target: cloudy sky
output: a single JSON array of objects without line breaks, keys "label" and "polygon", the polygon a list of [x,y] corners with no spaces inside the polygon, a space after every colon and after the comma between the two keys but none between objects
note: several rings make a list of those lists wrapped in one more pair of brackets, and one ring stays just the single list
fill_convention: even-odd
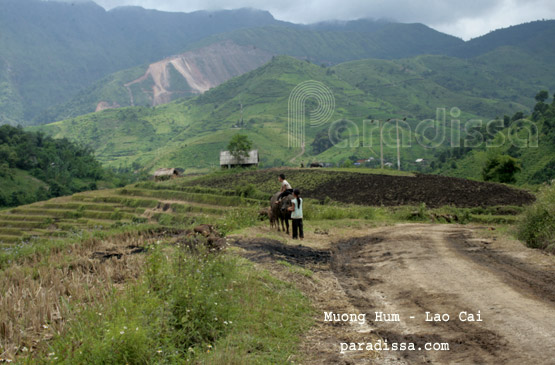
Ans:
[{"label": "cloudy sky", "polygon": [[125,5],[136,5],[151,9],[188,12],[196,10],[232,9],[246,7],[268,10],[278,19],[299,23],[310,23],[333,19],[348,20],[360,18],[388,19],[403,22],[420,22],[440,31],[460,37],[466,40],[486,33],[492,30],[534,20],[555,18],[555,1],[550,0],[405,0],[246,0],[93,0],[107,9]]}]

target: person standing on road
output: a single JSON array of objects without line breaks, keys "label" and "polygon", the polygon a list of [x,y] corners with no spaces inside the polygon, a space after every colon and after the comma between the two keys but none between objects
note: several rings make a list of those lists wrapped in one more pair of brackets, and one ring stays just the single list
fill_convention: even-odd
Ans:
[{"label": "person standing on road", "polygon": [[292,205],[287,209],[293,213],[291,213],[292,225],[292,238],[295,239],[300,238],[301,241],[304,237],[303,228],[303,223],[302,198],[300,198],[300,193],[299,189],[294,189],[293,192],[294,199],[291,200]]}]

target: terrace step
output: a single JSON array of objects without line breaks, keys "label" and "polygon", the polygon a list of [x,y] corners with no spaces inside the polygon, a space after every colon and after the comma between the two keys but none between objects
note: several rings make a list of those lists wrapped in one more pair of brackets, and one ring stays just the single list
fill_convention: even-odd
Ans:
[{"label": "terrace step", "polygon": [[41,222],[45,220],[51,217],[47,216],[42,216],[32,215],[34,216],[27,215],[23,215],[8,213],[4,214],[0,214],[0,220],[7,221],[5,220],[16,221],[27,221],[31,222],[33,221],[37,222]]}]

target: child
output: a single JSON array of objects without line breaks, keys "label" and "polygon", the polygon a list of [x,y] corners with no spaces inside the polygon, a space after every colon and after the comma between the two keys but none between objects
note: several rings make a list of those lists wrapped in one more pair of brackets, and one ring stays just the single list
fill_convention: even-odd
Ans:
[{"label": "child", "polygon": [[300,193],[299,189],[293,189],[293,199],[291,200],[292,206],[287,209],[292,212],[291,216],[292,222],[292,238],[295,239],[300,238],[301,241],[304,238],[303,227],[302,198],[300,198]]},{"label": "child", "polygon": [[275,203],[276,204],[280,203],[282,198],[292,193],[294,191],[293,190],[289,182],[285,179],[285,175],[283,173],[279,175],[278,179],[281,185],[280,194],[277,199]]}]

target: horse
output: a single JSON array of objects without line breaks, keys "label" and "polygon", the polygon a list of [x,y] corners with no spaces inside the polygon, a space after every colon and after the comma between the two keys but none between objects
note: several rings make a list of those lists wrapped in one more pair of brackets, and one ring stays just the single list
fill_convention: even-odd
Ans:
[{"label": "horse", "polygon": [[[278,231],[285,230],[288,235],[289,233],[289,221],[291,218],[291,212],[287,209],[291,204],[291,200],[293,199],[293,195],[291,194],[283,198],[282,199],[280,204],[274,204],[277,200],[280,193],[276,193],[271,197],[270,201],[272,214],[274,219],[276,220],[276,224]],[[281,230],[280,229],[280,221],[281,223]]]}]

